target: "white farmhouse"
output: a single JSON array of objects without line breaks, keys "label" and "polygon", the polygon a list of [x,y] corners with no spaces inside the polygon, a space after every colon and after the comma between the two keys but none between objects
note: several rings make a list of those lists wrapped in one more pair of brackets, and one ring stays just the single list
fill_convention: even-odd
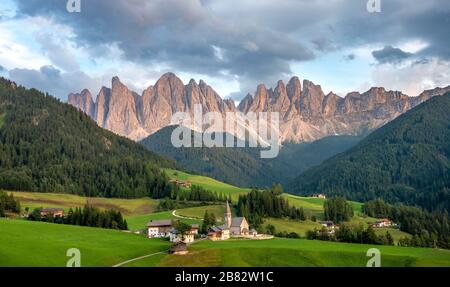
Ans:
[{"label": "white farmhouse", "polygon": [[151,238],[162,238],[169,237],[171,228],[172,228],[172,220],[151,220],[147,225],[148,233],[148,237]]}]

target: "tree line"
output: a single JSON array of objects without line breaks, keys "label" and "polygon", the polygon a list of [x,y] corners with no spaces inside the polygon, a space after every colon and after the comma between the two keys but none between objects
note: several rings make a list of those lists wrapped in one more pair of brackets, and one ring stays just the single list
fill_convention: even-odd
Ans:
[{"label": "tree line", "polygon": [[447,210],[430,212],[419,207],[406,206],[402,205],[398,206],[392,205],[385,202],[381,199],[376,199],[365,203],[362,208],[364,213],[369,216],[380,218],[387,218],[393,221],[399,225],[400,230],[412,234],[413,238],[404,238],[399,241],[399,245],[404,246],[429,247],[438,247],[448,249],[450,249],[450,219]]},{"label": "tree line", "polygon": [[429,211],[450,209],[450,133],[449,125],[450,121],[450,92],[442,96],[437,96],[432,98],[380,128],[374,131],[353,148],[327,160],[321,164],[308,170],[296,179],[290,186],[290,192],[304,195],[318,193],[323,193],[330,197],[337,196],[343,196],[348,199],[363,202],[380,198],[392,204],[403,204],[411,206],[419,206]]},{"label": "tree line", "polygon": [[40,221],[61,224],[85,226],[103,228],[110,229],[127,230],[128,226],[120,211],[117,211],[113,209],[103,210],[93,206],[88,203],[82,208],[69,209],[67,215],[55,217],[51,214],[45,216],[41,216],[41,209],[39,208],[34,209],[32,213],[28,217],[29,220],[34,221]]},{"label": "tree line", "polygon": [[191,201],[212,202],[225,202],[227,201],[231,202],[231,194],[227,197],[225,194],[208,190],[198,185],[192,185],[189,190],[181,190],[177,185],[172,189],[171,198],[172,199],[180,201]]},{"label": "tree line", "polygon": [[0,217],[5,217],[7,211],[15,213],[20,213],[21,207],[20,203],[18,199],[15,199],[14,195],[11,192],[9,195],[5,192],[0,190]]},{"label": "tree line", "polygon": [[[184,208],[192,206],[204,205],[208,202],[224,202],[228,201],[231,202],[231,195],[227,196],[223,193],[216,192],[204,189],[203,187],[196,185],[192,185],[189,190],[181,190],[179,186],[171,182],[171,186],[168,190],[168,192],[163,194],[165,196],[160,201],[158,207],[159,210],[171,210],[180,208]],[[196,204],[191,202],[198,202],[201,204]]]},{"label": "tree line", "polygon": [[298,208],[289,205],[288,201],[284,198],[280,196],[283,191],[281,185],[274,185],[272,188],[261,191],[254,189],[249,193],[245,195],[240,195],[237,204],[237,211],[239,216],[246,217],[250,223],[256,227],[262,224],[264,216],[265,217],[283,218],[284,217],[299,220],[306,220],[306,217],[303,208]]},{"label": "tree line", "polygon": [[328,230],[324,227],[320,230],[316,229],[307,231],[306,234],[306,238],[311,240],[318,239],[316,240],[334,241],[352,243],[366,244],[385,245],[394,245],[394,241],[392,236],[387,230],[385,234],[379,235],[376,234],[372,226],[369,225],[366,229],[362,224],[356,226],[349,223],[342,223],[339,227],[335,232],[330,234]]},{"label": "tree line", "polygon": [[328,199],[324,201],[324,216],[325,220],[333,221],[334,223],[338,223],[350,220],[354,214],[352,204],[348,203],[346,199],[342,197],[338,197],[334,198]]},{"label": "tree line", "polygon": [[0,78],[0,188],[11,190],[22,190],[38,192],[52,192],[67,193],[87,196],[133,198],[145,197],[162,198],[169,193],[171,187],[166,176],[160,167],[177,167],[174,162],[149,151],[142,146],[128,139],[121,137],[101,128],[85,114],[75,108],[37,90],[18,87],[12,82]]},{"label": "tree line", "polygon": [[205,234],[206,234],[211,227],[216,225],[216,218],[213,212],[209,213],[208,213],[207,209],[204,214],[203,220],[202,223],[200,230],[200,233]]}]

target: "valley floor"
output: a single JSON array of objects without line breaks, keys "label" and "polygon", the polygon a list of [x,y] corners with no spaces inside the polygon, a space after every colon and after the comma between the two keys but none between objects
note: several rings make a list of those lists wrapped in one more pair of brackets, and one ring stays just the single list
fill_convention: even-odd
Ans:
[{"label": "valley floor", "polygon": [[[381,251],[381,266],[450,266],[450,250],[419,248],[409,248],[389,246],[378,246],[293,239],[276,238],[271,240],[256,240],[234,239],[226,241],[216,242],[205,240],[189,246],[190,253],[186,255],[169,255],[164,253],[131,262],[123,266],[271,266],[365,266],[368,259],[366,253],[369,248],[375,247]],[[81,266],[112,266],[130,259],[167,250],[171,244],[167,241],[156,239],[149,239],[144,236],[121,231],[75,226],[52,224],[14,219],[0,219],[0,266],[65,266],[68,259],[65,252],[70,248],[78,248],[81,252]]]}]

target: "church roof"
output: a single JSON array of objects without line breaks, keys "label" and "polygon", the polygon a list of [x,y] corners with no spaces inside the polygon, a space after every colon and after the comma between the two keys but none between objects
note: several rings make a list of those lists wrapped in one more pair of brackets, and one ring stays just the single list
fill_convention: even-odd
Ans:
[{"label": "church roof", "polygon": [[236,217],[232,218],[231,226],[234,227],[240,227],[242,223],[245,219],[244,217]]},{"label": "church roof", "polygon": [[172,220],[153,220],[149,222],[148,222],[147,226],[150,227],[167,227],[172,226]]}]

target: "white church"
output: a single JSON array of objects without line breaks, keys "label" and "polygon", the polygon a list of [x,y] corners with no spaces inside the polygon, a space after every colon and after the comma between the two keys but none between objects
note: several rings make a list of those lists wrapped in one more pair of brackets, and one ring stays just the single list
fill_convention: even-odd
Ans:
[{"label": "white church", "polygon": [[226,207],[224,217],[224,224],[220,226],[214,226],[209,229],[208,234],[208,238],[215,241],[218,240],[226,240],[230,238],[230,236],[243,236],[256,235],[256,231],[252,229],[252,230],[249,229],[249,225],[245,217],[233,217],[231,211],[228,201],[227,200]]}]

